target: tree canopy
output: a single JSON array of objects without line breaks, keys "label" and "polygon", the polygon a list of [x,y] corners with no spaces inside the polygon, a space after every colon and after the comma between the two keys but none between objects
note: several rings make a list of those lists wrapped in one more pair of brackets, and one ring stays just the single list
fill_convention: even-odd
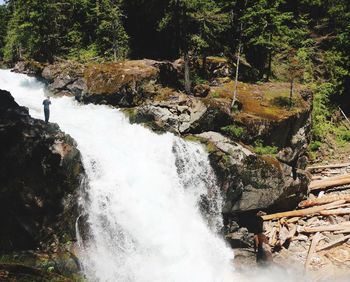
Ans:
[{"label": "tree canopy", "polygon": [[[242,46],[242,57],[251,67],[249,80],[260,80],[283,79],[283,75],[291,66],[289,53],[293,50],[297,57],[297,62],[302,65],[303,72],[298,77],[299,82],[329,82],[329,101],[343,102],[350,87],[350,0],[258,0],[254,1],[240,0],[88,0],[7,0],[4,5],[0,5],[0,59],[7,61],[15,61],[21,59],[32,59],[42,61],[52,61],[56,58],[64,58],[85,61],[98,60],[98,61],[128,58],[175,59],[183,56],[188,63],[192,60],[203,60],[204,66],[206,56],[225,56],[235,63],[238,46]],[[249,77],[242,73],[239,77],[244,80]],[[292,67],[301,70],[301,65]]]}]

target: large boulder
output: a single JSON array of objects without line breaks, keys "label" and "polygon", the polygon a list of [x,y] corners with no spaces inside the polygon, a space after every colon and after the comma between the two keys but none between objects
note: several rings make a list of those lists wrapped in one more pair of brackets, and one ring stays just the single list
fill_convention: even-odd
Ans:
[{"label": "large boulder", "polygon": [[178,73],[174,65],[170,62],[149,60],[144,60],[124,61],[111,63],[95,64],[85,65],[70,61],[59,61],[54,64],[46,66],[43,70],[41,76],[48,84],[48,90],[57,95],[69,95],[74,96],[80,101],[86,103],[107,104],[120,107],[130,107],[139,105],[149,98],[154,97],[154,92],[149,90],[156,84],[164,86],[179,87],[179,80]]},{"label": "large boulder", "polygon": [[261,156],[257,155],[247,148],[215,132],[204,132],[195,136],[207,145],[211,163],[217,174],[219,182],[225,194],[225,203],[223,212],[227,214],[236,214],[244,212],[262,210],[274,210],[295,208],[300,201],[307,193],[309,180],[304,171],[300,170],[294,171],[292,167],[285,164],[270,156]]},{"label": "large boulder", "polygon": [[232,118],[229,111],[219,103],[216,103],[207,99],[202,99],[186,95],[179,92],[171,91],[166,95],[158,95],[162,98],[157,97],[139,107],[135,108],[131,121],[139,123],[151,124],[153,128],[160,129],[173,132],[177,134],[199,133],[205,131],[216,131],[232,122]]},{"label": "large boulder", "polygon": [[82,95],[86,88],[86,84],[83,78],[85,66],[79,63],[71,61],[62,61],[47,66],[42,70],[41,76],[48,84],[48,88],[53,94],[60,95],[66,95],[77,96]]},{"label": "large boulder", "polygon": [[63,133],[56,124],[46,124],[42,121],[31,118],[27,108],[18,106],[8,91],[0,90],[0,214],[2,226],[0,230],[0,252],[31,249],[51,244],[54,239],[67,241],[75,238],[75,220],[77,216],[76,195],[80,182],[80,178],[83,171],[79,152],[74,141],[70,136]]},{"label": "large boulder", "polygon": [[19,61],[13,66],[12,71],[14,72],[26,74],[32,76],[40,76],[41,73],[44,67],[44,65],[43,64],[36,61],[30,60],[26,60],[28,61]]}]

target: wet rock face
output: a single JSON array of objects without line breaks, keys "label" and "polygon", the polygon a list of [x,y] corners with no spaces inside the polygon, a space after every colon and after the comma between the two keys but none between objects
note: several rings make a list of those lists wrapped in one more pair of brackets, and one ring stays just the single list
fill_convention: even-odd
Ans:
[{"label": "wet rock face", "polygon": [[257,155],[241,145],[236,143],[216,132],[204,132],[196,136],[206,143],[210,153],[209,156],[213,167],[217,173],[219,181],[226,196],[223,212],[227,214],[232,214],[256,210],[275,209],[282,209],[294,208],[297,204],[307,193],[308,179],[302,170],[293,171],[291,167],[271,157]]},{"label": "wet rock face", "polygon": [[9,251],[33,248],[38,246],[40,242],[49,243],[55,233],[59,239],[65,237],[65,241],[75,237],[75,230],[74,226],[76,215],[75,198],[81,175],[83,171],[79,152],[73,139],[59,130],[58,124],[46,124],[42,121],[31,118],[26,108],[18,105],[7,91],[0,90],[0,215],[2,225],[0,232],[0,251]]}]

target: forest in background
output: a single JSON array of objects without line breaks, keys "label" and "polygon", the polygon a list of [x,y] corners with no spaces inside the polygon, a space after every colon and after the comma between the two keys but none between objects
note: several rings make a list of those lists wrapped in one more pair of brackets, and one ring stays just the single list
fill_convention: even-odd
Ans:
[{"label": "forest in background", "polygon": [[[67,59],[85,62],[96,62],[146,58],[164,60],[171,60],[183,57],[186,61],[201,59],[204,67],[207,56],[225,57],[234,65],[238,55],[242,56],[242,62],[250,67],[240,71],[239,80],[254,83],[266,81],[288,81],[292,79],[299,83],[306,84],[314,90],[313,127],[314,140],[310,150],[317,150],[327,134],[332,133],[342,142],[350,141],[350,133],[345,126],[336,126],[338,106],[342,107],[346,113],[350,113],[350,74],[350,0],[216,0],[47,0],[7,0],[4,5],[0,5],[0,60],[11,63],[20,60],[34,60],[44,62],[52,62],[58,59]],[[200,75],[205,79],[205,70]]]}]

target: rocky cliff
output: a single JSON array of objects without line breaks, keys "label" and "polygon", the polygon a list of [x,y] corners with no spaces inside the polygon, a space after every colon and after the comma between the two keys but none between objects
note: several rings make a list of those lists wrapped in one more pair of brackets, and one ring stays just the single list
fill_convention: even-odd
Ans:
[{"label": "rocky cliff", "polygon": [[70,136],[63,133],[56,124],[46,124],[42,121],[31,118],[27,109],[18,105],[7,91],[0,90],[0,193],[0,214],[2,225],[0,232],[0,253],[40,248],[50,248],[56,244],[74,240],[75,236],[75,220],[77,216],[76,198],[81,176],[83,172],[79,151],[77,150],[75,142]]},{"label": "rocky cliff", "polygon": [[238,100],[236,109],[232,111],[231,104],[234,83],[230,78],[221,76],[229,75],[221,61],[212,61],[208,70],[221,70],[210,75],[207,81],[198,81],[192,85],[192,95],[185,95],[181,86],[181,76],[182,62],[160,62],[149,60],[140,60],[101,64],[82,65],[70,62],[61,62],[44,67],[40,76],[48,83],[49,90],[55,95],[73,95],[79,101],[86,103],[108,104],[122,109],[129,117],[132,123],[140,123],[157,132],[171,131],[175,134],[196,142],[200,142],[207,147],[211,163],[216,172],[225,200],[223,211],[227,228],[232,246],[251,246],[252,241],[249,226],[249,220],[243,219],[248,215],[254,215],[258,210],[274,211],[294,208],[301,199],[307,194],[309,178],[304,170],[307,163],[306,151],[310,140],[312,92],[300,85],[296,85],[294,97],[289,100],[289,85],[282,83],[248,84],[241,82],[238,86]]},{"label": "rocky cliff", "polygon": [[[122,108],[129,117],[131,122],[141,123],[156,131],[169,131],[182,136],[195,135],[203,142],[211,146],[210,156],[212,163],[216,170],[226,197],[224,212],[233,214],[252,210],[293,208],[307,192],[308,178],[303,171],[307,161],[305,155],[309,140],[311,120],[311,94],[301,87],[297,87],[292,109],[285,106],[287,86],[283,84],[252,85],[243,83],[238,86],[239,111],[232,112],[230,107],[233,85],[229,78],[220,78],[220,72],[213,74],[207,83],[193,85],[193,95],[185,95],[181,90],[180,85],[182,62],[160,62],[149,60],[140,60],[103,64],[82,65],[70,62],[62,62],[44,67],[41,75],[48,83],[49,89],[57,95],[74,95],[78,101],[107,104]],[[255,153],[255,142],[261,142],[263,146],[274,146],[275,150],[274,155],[261,156]],[[210,69],[220,69],[223,63],[212,61]],[[232,155],[231,151],[238,152]]]}]

